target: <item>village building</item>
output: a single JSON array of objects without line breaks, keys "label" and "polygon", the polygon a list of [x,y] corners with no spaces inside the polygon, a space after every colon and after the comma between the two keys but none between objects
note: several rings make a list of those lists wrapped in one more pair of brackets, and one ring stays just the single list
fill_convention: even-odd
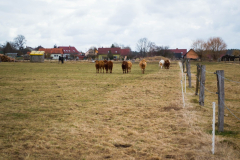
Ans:
[{"label": "village building", "polygon": [[190,49],[187,53],[183,55],[183,58],[186,59],[198,60],[199,58],[198,54],[192,49]]},{"label": "village building", "polygon": [[54,60],[58,60],[60,56],[63,56],[63,50],[60,48],[39,48],[38,52],[39,51],[44,51],[45,53],[45,58],[53,59]]},{"label": "village building", "polygon": [[96,56],[98,52],[98,51],[93,49],[89,49],[85,54],[85,56]]},{"label": "village building", "polygon": [[169,49],[169,51],[173,53],[175,59],[179,59],[183,58],[183,56],[187,53],[187,49],[181,49],[175,48],[177,49]]},{"label": "village building", "polygon": [[106,59],[107,59],[109,54],[112,54],[113,58],[113,59],[118,60],[125,57],[126,56],[130,54],[130,49],[122,49],[118,47],[114,48],[105,48],[101,47],[103,48],[98,48],[97,59],[101,60]]},{"label": "village building", "polygon": [[44,61],[44,57],[45,51],[31,51],[29,55],[30,55],[30,62],[39,62],[43,63]]},{"label": "village building", "polygon": [[71,45],[67,46],[59,46],[58,48],[63,50],[64,57],[67,59],[80,59],[80,60],[84,59],[84,54],[80,52],[73,46],[69,46]]}]

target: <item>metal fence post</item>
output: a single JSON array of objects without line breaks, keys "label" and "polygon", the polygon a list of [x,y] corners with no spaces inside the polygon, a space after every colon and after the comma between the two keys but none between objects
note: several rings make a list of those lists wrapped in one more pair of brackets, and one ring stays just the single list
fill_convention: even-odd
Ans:
[{"label": "metal fence post", "polygon": [[215,102],[213,102],[213,118],[212,123],[213,121],[212,126],[212,154],[214,154],[215,148]]},{"label": "metal fence post", "polygon": [[182,91],[183,103],[183,107],[185,107],[185,103],[183,90],[183,83],[181,79],[181,82]]}]

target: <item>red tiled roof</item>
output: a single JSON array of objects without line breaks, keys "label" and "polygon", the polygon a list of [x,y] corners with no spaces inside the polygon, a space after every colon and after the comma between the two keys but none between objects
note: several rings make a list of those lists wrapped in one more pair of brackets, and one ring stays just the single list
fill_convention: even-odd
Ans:
[{"label": "red tiled roof", "polygon": [[176,53],[182,53],[183,57],[187,52],[187,49],[181,49],[175,48],[177,49],[169,49],[171,52]]},{"label": "red tiled roof", "polygon": [[108,51],[111,50],[111,53],[114,54],[121,54],[121,48],[98,48],[98,54],[108,54]]},{"label": "red tiled roof", "polygon": [[77,54],[80,53],[75,47],[71,46],[60,46],[57,48],[61,48],[62,49],[64,54],[68,54],[66,53],[70,54],[68,53],[73,53]]},{"label": "red tiled roof", "polygon": [[39,51],[45,51],[45,53],[56,54],[63,54],[63,50],[60,48],[39,48],[38,52]]},{"label": "red tiled roof", "polygon": [[114,54],[120,54],[122,56],[126,56],[130,53],[130,49],[126,49],[116,48],[98,48],[98,54],[106,54],[104,55],[108,54],[109,50],[111,50],[111,53]]},{"label": "red tiled roof", "polygon": [[130,54],[130,49],[121,49],[121,56],[126,56]]}]

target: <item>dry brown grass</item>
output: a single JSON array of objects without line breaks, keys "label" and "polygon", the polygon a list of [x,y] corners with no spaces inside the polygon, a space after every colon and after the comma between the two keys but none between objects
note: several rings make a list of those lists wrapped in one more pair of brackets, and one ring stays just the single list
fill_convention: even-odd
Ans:
[{"label": "dry brown grass", "polygon": [[172,63],[169,70],[159,70],[158,63],[149,63],[143,76],[137,62],[133,63],[132,72],[128,74],[122,74],[120,63],[114,63],[112,74],[96,74],[94,63],[69,62],[62,64],[47,62],[42,64],[30,63],[0,63],[1,68],[0,83],[0,151],[0,159],[83,159],[159,159],[239,159],[240,155],[237,149],[239,142],[235,142],[231,138],[218,136],[216,140],[216,155],[211,155],[211,136],[208,132],[211,126],[211,109],[200,107],[193,101],[189,89],[186,98],[186,107],[183,109],[180,80],[180,71],[177,62]]}]

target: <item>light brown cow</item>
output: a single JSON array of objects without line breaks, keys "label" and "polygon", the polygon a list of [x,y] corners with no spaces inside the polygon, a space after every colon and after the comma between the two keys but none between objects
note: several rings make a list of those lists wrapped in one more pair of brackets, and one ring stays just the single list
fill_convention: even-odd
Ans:
[{"label": "light brown cow", "polygon": [[144,74],[146,66],[147,66],[146,60],[144,59],[140,61],[139,64],[139,65],[141,69],[143,74]]},{"label": "light brown cow", "polygon": [[95,61],[96,73],[99,73],[99,67],[100,69],[99,65],[99,61],[97,60]]},{"label": "light brown cow", "polygon": [[131,72],[132,62],[131,61],[127,61],[128,65],[128,71]]},{"label": "light brown cow", "polygon": [[99,61],[99,65],[100,73],[102,73],[102,70],[104,74],[104,62],[103,61]]}]

